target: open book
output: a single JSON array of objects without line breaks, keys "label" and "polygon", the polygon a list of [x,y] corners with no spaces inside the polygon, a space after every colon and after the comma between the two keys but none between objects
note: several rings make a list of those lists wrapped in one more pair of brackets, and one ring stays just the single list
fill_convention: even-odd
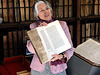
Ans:
[{"label": "open book", "polygon": [[32,44],[35,49],[36,52],[42,64],[47,62],[48,61],[52,58],[52,54],[58,54],[63,52],[71,48],[71,46],[62,28],[58,20],[57,20],[53,22],[48,24],[47,26],[38,27],[34,29],[28,31],[27,33]]},{"label": "open book", "polygon": [[87,62],[89,62],[93,64],[91,65],[100,66],[100,43],[97,41],[90,38],[91,39],[89,39],[75,48],[75,53],[76,53],[85,58],[86,60],[87,58]]}]

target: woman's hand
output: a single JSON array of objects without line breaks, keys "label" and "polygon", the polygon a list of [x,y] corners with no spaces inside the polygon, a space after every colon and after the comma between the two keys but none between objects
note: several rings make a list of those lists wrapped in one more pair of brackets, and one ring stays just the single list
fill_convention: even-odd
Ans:
[{"label": "woman's hand", "polygon": [[42,26],[47,26],[47,23],[46,22],[42,22],[39,26],[39,27]]},{"label": "woman's hand", "polygon": [[53,54],[52,56],[53,58],[49,61],[54,61],[59,59],[59,60],[63,58],[63,55],[61,54]]}]

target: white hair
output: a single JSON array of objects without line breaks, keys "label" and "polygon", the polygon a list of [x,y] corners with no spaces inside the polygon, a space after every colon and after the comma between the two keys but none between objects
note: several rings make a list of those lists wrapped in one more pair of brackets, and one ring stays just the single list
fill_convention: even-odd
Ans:
[{"label": "white hair", "polygon": [[36,15],[38,15],[38,8],[37,8],[39,4],[44,3],[43,1],[40,1],[35,4]]},{"label": "white hair", "polygon": [[[34,17],[36,20],[39,20],[39,17],[38,17],[38,8],[37,8],[39,4],[43,3],[46,4],[48,8],[50,8],[51,11],[51,13],[54,13],[52,11],[51,5],[47,1],[42,1],[43,0],[37,1],[36,3],[34,3],[34,5],[33,5],[33,14],[34,14]],[[52,15],[53,15],[53,14]]]}]

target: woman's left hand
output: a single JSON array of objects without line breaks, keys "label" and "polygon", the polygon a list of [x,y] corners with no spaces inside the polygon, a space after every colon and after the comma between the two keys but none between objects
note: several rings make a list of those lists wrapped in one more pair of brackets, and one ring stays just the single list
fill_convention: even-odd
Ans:
[{"label": "woman's left hand", "polygon": [[43,26],[47,26],[47,24],[48,23],[44,22],[40,24],[39,27]]},{"label": "woman's left hand", "polygon": [[53,54],[52,56],[53,58],[49,61],[54,61],[59,59],[59,60],[63,58],[63,55],[61,54]]}]

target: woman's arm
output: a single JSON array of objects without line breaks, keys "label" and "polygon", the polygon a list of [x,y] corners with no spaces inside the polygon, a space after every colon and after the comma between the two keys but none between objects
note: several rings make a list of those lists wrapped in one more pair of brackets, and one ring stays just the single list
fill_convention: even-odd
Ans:
[{"label": "woman's arm", "polygon": [[[32,46],[31,41],[28,41],[28,42],[26,46],[31,53],[35,53],[34,47]],[[32,23],[31,25],[30,23],[30,29],[33,29],[37,27],[36,23]]]},{"label": "woman's arm", "polygon": [[68,27],[66,23],[67,22],[63,22],[63,27],[62,27],[69,41],[71,45],[71,49],[65,51],[65,57],[67,57],[67,61],[70,59],[74,52],[74,50],[71,38]]},{"label": "woman's arm", "polygon": [[35,53],[34,47],[32,46],[31,41],[28,41],[27,45],[26,46],[31,53]]}]

